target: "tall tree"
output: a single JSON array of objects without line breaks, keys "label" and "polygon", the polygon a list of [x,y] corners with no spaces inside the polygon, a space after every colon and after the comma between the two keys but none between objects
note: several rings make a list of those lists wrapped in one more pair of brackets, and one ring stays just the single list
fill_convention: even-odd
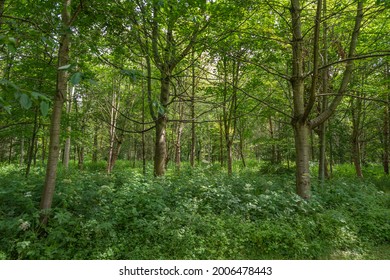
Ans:
[{"label": "tall tree", "polygon": [[294,131],[296,158],[296,188],[297,194],[306,199],[311,198],[311,188],[309,162],[310,158],[310,138],[311,130],[319,126],[333,114],[340,103],[346,91],[351,78],[354,64],[353,57],[354,59],[360,29],[363,16],[363,2],[359,1],[357,5],[357,10],[354,27],[352,33],[346,64],[342,80],[335,99],[332,102],[320,115],[310,120],[309,117],[314,105],[316,97],[317,85],[319,66],[319,38],[321,19],[322,0],[318,0],[315,20],[313,44],[313,69],[309,96],[305,94],[304,51],[304,39],[302,29],[302,8],[299,0],[291,0],[292,35],[292,72],[291,83],[293,94],[293,104],[294,106],[292,124]]},{"label": "tall tree", "polygon": [[54,96],[53,107],[50,126],[50,138],[47,164],[45,180],[40,206],[41,212],[40,222],[44,225],[47,224],[54,194],[60,146],[60,139],[61,121],[62,109],[66,98],[68,78],[68,72],[70,61],[69,52],[70,54],[71,31],[71,27],[82,7],[82,0],[76,10],[72,15],[71,10],[71,0],[63,0],[62,4],[61,21],[61,32],[59,41],[56,91]]}]

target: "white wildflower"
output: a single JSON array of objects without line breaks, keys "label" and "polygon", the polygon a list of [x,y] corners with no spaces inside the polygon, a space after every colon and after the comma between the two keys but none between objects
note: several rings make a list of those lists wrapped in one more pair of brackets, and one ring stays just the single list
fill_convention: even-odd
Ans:
[{"label": "white wildflower", "polygon": [[27,221],[19,220],[20,223],[19,228],[24,231],[28,230],[30,227],[31,226],[29,222]]}]

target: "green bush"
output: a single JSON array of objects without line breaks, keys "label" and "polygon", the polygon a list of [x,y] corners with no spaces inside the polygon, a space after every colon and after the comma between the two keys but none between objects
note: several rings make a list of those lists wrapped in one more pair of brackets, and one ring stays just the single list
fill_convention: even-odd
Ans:
[{"label": "green bush", "polygon": [[180,173],[173,171],[163,178],[144,177],[138,169],[131,169],[123,162],[110,176],[102,169],[88,166],[82,171],[72,168],[66,172],[59,171],[50,222],[44,232],[39,223],[39,203],[44,171],[35,167],[27,180],[23,175],[23,171],[15,166],[0,166],[0,202],[0,259],[340,259],[354,259],[375,258],[370,255],[371,249],[389,244],[390,230],[389,194],[378,189],[375,183],[359,180],[347,175],[335,178],[321,186],[314,184],[312,200],[306,202],[294,193],[294,177],[290,174],[261,174],[257,169],[243,170],[229,177],[225,172],[218,172],[215,164],[192,169],[185,165]]}]

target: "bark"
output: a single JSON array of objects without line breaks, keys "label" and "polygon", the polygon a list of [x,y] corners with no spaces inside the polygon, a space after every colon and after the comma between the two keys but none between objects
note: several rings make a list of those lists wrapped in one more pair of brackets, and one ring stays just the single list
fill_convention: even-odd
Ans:
[{"label": "bark", "polygon": [[[50,139],[47,166],[44,187],[40,205],[41,212],[40,221],[43,226],[47,224],[54,194],[58,161],[60,146],[60,129],[62,109],[67,90],[67,80],[68,74],[66,70],[57,70],[57,75],[56,92],[54,98],[52,116],[51,114],[50,135]],[[58,62],[58,67],[64,66],[69,64],[70,33],[66,31],[70,26],[70,14],[71,0],[63,0],[62,18],[62,22],[65,31],[61,35],[59,43]]]},{"label": "bark", "polygon": [[239,77],[240,63],[235,61],[232,62],[232,83],[231,96],[229,96],[228,79],[228,66],[227,57],[224,57],[223,62],[224,77],[223,78],[224,85],[223,98],[223,119],[225,138],[227,162],[228,175],[232,175],[233,167],[233,155],[232,151],[233,143],[235,137],[237,120],[236,118],[237,106],[237,92]]},{"label": "bark", "polygon": [[354,102],[352,102],[352,123],[353,127],[352,136],[352,154],[353,164],[354,164],[357,177],[362,178],[363,178],[363,176],[361,164],[361,148],[360,144],[361,126],[361,119],[362,101],[359,97],[356,101],[356,108]]},{"label": "bark", "polygon": [[43,165],[46,159],[46,138],[43,134],[42,139],[42,156],[41,161],[42,159],[42,163]]},{"label": "bark", "polygon": [[271,144],[271,163],[273,164],[278,163],[277,152],[276,143],[275,145],[274,129],[272,119],[273,118],[269,117],[269,129],[272,146]]},{"label": "bark", "polygon": [[79,170],[83,170],[84,166],[84,146],[78,146],[77,153],[78,151],[78,166]]},{"label": "bark", "polygon": [[359,0],[357,8],[357,13],[355,19],[355,25],[352,33],[351,40],[349,45],[348,58],[349,59],[346,63],[346,66],[342,77],[342,81],[339,88],[336,96],[324,112],[322,113],[314,119],[310,121],[311,128],[315,128],[331,117],[335,111],[342,100],[349,84],[352,74],[354,67],[354,60],[356,48],[360,31],[360,29],[363,17],[363,2]]},{"label": "bark", "polygon": [[2,29],[3,21],[3,16],[4,10],[5,0],[0,0],[0,30]]},{"label": "bark", "polygon": [[[70,153],[71,147],[71,126],[70,123],[67,127],[66,131],[67,133],[67,137],[65,143],[64,152],[64,156],[63,163],[65,170],[67,170],[69,166]],[[70,115],[72,107],[72,100],[74,93],[75,88],[73,85],[70,92],[69,91],[68,99],[66,103],[66,112],[68,116]]]},{"label": "bark", "polygon": [[98,134],[99,128],[97,123],[96,122],[94,126],[94,130],[93,147],[92,162],[95,163],[97,163],[98,157]]},{"label": "bark", "polygon": [[[325,120],[319,127],[318,131],[320,148],[319,146],[319,174],[318,174],[320,182],[324,182],[325,178],[329,178],[329,175],[327,171],[326,156],[326,135],[327,123]],[[324,94],[322,97],[320,107],[320,114],[325,111],[328,105],[328,99],[327,94],[329,90],[329,72],[328,68],[323,70],[322,75],[322,93]],[[322,53],[323,59],[323,63],[324,65],[328,64],[328,48],[327,23],[328,22],[324,21],[323,26],[323,49]],[[324,18],[326,17],[327,7],[327,1],[323,0],[323,14]]]},{"label": "bark", "polygon": [[219,122],[219,138],[220,150],[219,155],[220,153],[220,160],[221,168],[224,164],[224,160],[223,145],[223,124],[222,117],[220,117]]},{"label": "bark", "polygon": [[24,149],[25,141],[24,132],[22,132],[22,136],[20,146],[20,158],[19,163],[20,167],[23,165],[24,161]]},{"label": "bark", "polygon": [[[318,33],[320,21],[318,19],[321,12],[321,0],[317,0],[317,9],[314,40],[313,67],[314,67],[309,97],[306,105],[304,86],[304,64],[303,37],[301,25],[301,8],[299,0],[291,0],[292,36],[292,72],[291,83],[293,94],[293,107],[294,109],[292,123],[294,130],[296,157],[296,186],[297,192],[303,199],[309,199],[311,195],[310,175],[309,170],[310,148],[309,142],[310,142],[311,129],[315,128],[322,124],[333,114],[340,103],[346,91],[351,78],[354,64],[352,59],[347,62],[343,75],[342,81],[337,95],[327,109],[311,121],[308,119],[312,109],[315,98],[316,84],[318,73]],[[363,3],[358,1],[357,13],[355,19],[355,23],[349,47],[348,58],[354,57],[363,14]]]},{"label": "bark", "polygon": [[[390,142],[389,135],[389,126],[390,114],[389,105],[390,97],[389,99],[390,91],[390,83],[388,83],[387,88],[387,92],[385,98],[387,102],[384,106],[384,112],[383,133],[383,151],[384,149],[383,156],[383,164],[384,172],[387,176],[389,173],[389,146]],[[390,80],[390,70],[389,65],[387,62],[385,69],[385,78],[386,80]]]},{"label": "bark", "polygon": [[[142,159],[142,169],[143,175],[146,175],[146,148],[145,129],[145,92],[144,81],[143,78],[141,82],[142,92],[142,128],[141,139]],[[144,68],[143,62],[142,62],[141,66],[143,72],[143,66]]]},{"label": "bark", "polygon": [[[111,173],[113,168],[113,164],[114,164],[116,160],[115,157],[115,148],[117,135],[116,134],[116,130],[118,114],[119,109],[120,95],[119,93],[116,93],[116,90],[114,80],[113,81],[113,90],[111,98],[110,109],[110,116],[109,137],[110,137],[109,144],[109,153],[107,161],[107,173]],[[118,88],[118,92],[120,88],[120,86],[119,85]]]},{"label": "bark", "polygon": [[110,173],[114,167],[120,153],[122,145],[123,138],[123,134],[119,135],[121,136],[118,136],[113,145],[112,153],[110,161]]},{"label": "bark", "polygon": [[296,159],[296,191],[298,195],[305,199],[309,199],[311,197],[310,172],[309,166],[310,150],[310,146],[308,141],[310,133],[310,128],[307,123],[303,123],[297,122],[294,126],[295,143]]},{"label": "bark", "polygon": [[13,138],[11,138],[9,147],[8,156],[8,164],[11,164],[12,160],[13,146]]},{"label": "bark", "polygon": [[[181,163],[181,139],[184,126],[185,125],[181,122],[180,121],[177,125],[176,133],[175,152],[175,160],[176,168],[179,172],[180,171]],[[179,117],[181,121],[183,118],[184,110],[182,102],[180,98],[179,99]]]},{"label": "bark", "polygon": [[191,98],[191,102],[190,106],[191,110],[191,137],[190,158],[190,163],[191,167],[194,167],[195,162],[195,158],[196,138],[196,134],[195,113],[195,89],[196,85],[195,68],[194,51],[193,49],[192,56],[192,62],[193,60],[192,69],[192,77]]},{"label": "bark", "polygon": [[38,107],[35,108],[34,117],[34,123],[33,130],[31,138],[31,142],[29,146],[29,149],[27,157],[27,166],[25,175],[26,179],[29,175],[33,158],[35,145],[37,133],[38,131]]},{"label": "bark", "polygon": [[303,72],[304,68],[303,41],[301,26],[301,14],[300,16],[301,8],[298,0],[291,0],[291,10],[293,34],[292,45],[293,50],[292,65],[293,67],[291,81],[293,95],[294,117],[292,121],[292,125],[294,129],[294,133],[296,157],[296,193],[305,199],[309,199],[311,195],[309,164],[310,144],[309,146],[310,134],[310,128],[306,119],[303,118],[305,112],[304,91],[304,83]]},{"label": "bark", "polygon": [[154,169],[154,176],[164,176],[166,168],[167,153],[166,132],[167,120],[167,116],[165,111],[168,103],[170,91],[170,74],[163,72],[161,81],[160,102],[161,107],[158,111],[158,115],[155,121],[156,127],[156,141],[155,146]]},{"label": "bark", "polygon": [[[160,72],[161,77],[160,100],[157,118],[155,118],[156,131],[154,165],[154,176],[163,176],[165,173],[165,165],[167,161],[166,127],[168,119],[166,111],[169,103],[171,76],[177,64],[189,54],[197,41],[197,37],[199,33],[203,32],[208,25],[207,22],[201,29],[197,24],[194,28],[188,38],[188,43],[183,45],[184,39],[180,44],[175,36],[175,19],[167,17],[165,26],[160,26],[160,6],[155,2],[152,7],[153,11],[153,17],[151,23],[151,38],[152,36],[151,47],[153,55],[153,60]],[[166,7],[168,15],[172,12],[173,14],[173,5],[168,3]],[[179,48],[182,51],[178,52]]]},{"label": "bark", "polygon": [[239,130],[238,128],[239,140],[239,148],[240,156],[242,161],[243,167],[246,167],[246,162],[244,154],[244,132],[245,128],[243,123],[241,123],[241,126]]}]

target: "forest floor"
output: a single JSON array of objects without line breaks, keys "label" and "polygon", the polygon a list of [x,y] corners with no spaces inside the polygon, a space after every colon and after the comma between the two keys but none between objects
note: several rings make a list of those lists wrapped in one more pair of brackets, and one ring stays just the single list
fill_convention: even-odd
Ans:
[{"label": "forest floor", "polygon": [[[335,166],[333,177],[322,185],[313,179],[313,195],[310,201],[302,200],[294,191],[294,170],[283,166],[267,165],[254,162],[244,169],[237,165],[231,177],[218,165],[203,165],[192,169],[185,165],[179,173],[171,166],[164,178],[153,178],[150,165],[144,177],[139,166],[134,168],[127,161],[119,161],[112,175],[105,174],[105,163],[87,164],[82,172],[72,165],[68,171],[59,170],[50,223],[45,229],[39,225],[39,203],[45,172],[44,166],[34,167],[29,177],[25,178],[24,169],[14,165],[0,165],[0,259],[371,259],[390,259],[390,178],[383,175],[379,166],[368,166],[364,169],[365,179],[357,179],[350,165]],[[317,172],[313,166],[313,178]]]},{"label": "forest floor", "polygon": [[386,244],[384,245],[380,245],[375,248],[372,249],[369,253],[370,258],[376,260],[390,260],[390,244]]}]

